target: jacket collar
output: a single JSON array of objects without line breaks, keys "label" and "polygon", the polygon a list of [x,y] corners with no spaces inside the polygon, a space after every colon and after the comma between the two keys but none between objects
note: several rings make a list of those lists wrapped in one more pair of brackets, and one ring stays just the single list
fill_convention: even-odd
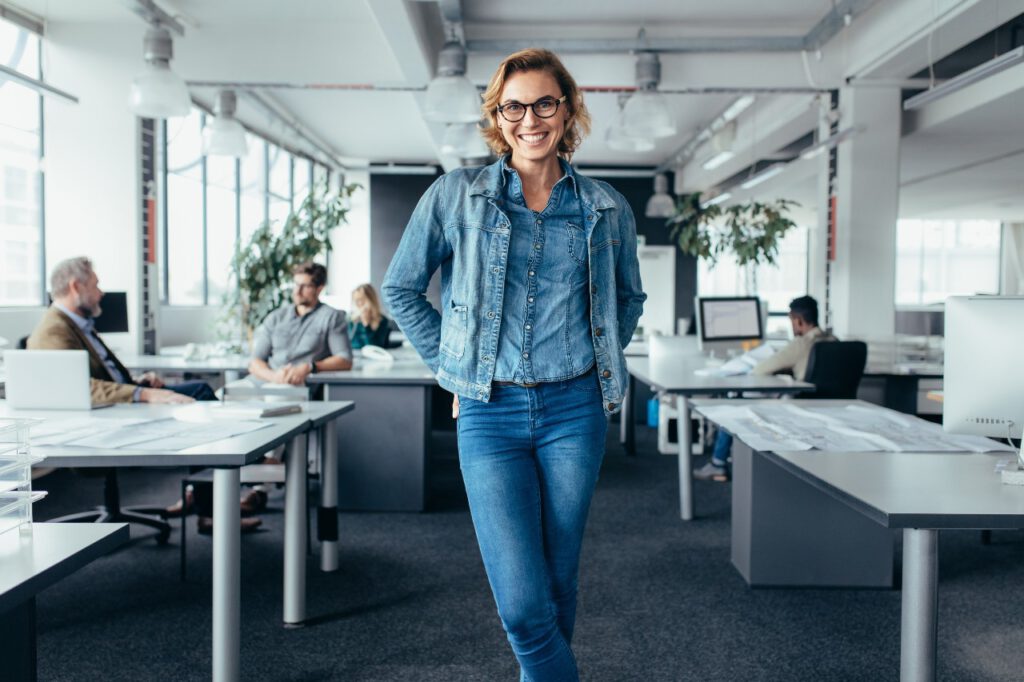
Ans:
[{"label": "jacket collar", "polygon": [[[614,207],[618,204],[609,192],[599,183],[585,176],[574,170],[573,176],[580,199],[584,205],[593,210],[602,210]],[[504,180],[503,173],[503,158],[478,170],[469,188],[469,195],[480,195],[493,199],[499,196],[502,190]]]}]

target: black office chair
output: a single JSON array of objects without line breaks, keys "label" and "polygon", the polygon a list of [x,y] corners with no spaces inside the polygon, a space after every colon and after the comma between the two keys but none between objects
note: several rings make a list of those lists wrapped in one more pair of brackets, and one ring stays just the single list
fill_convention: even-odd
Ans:
[{"label": "black office chair", "polygon": [[860,341],[822,341],[813,345],[809,358],[805,380],[815,385],[815,390],[798,394],[797,398],[808,399],[856,399],[859,385],[864,373],[867,355],[867,344]]},{"label": "black office chair", "polygon": [[[158,531],[157,542],[162,545],[167,543],[170,537],[171,527],[160,515],[164,511],[161,507],[141,506],[122,507],[120,503],[120,495],[116,468],[99,469],[104,477],[104,504],[91,511],[76,513],[48,520],[52,522],[135,523],[147,526]],[[79,472],[91,471],[87,469],[79,469]]]}]

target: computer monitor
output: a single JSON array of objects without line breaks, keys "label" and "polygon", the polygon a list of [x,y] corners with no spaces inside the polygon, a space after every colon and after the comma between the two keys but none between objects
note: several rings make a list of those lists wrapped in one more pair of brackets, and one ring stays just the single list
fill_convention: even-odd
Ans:
[{"label": "computer monitor", "polygon": [[1024,421],[1024,354],[1020,351],[1024,343],[1024,297],[971,296],[947,298],[945,305],[945,332],[943,402],[943,425],[946,431],[1001,438],[1021,438]]},{"label": "computer monitor", "polygon": [[739,347],[744,341],[761,341],[764,335],[764,327],[761,303],[758,297],[697,297],[695,303],[698,343],[702,350],[710,350],[720,348]]},{"label": "computer monitor", "polygon": [[108,333],[129,332],[128,322],[127,297],[126,292],[105,292],[101,302],[102,314],[95,319],[95,328],[97,332]]}]

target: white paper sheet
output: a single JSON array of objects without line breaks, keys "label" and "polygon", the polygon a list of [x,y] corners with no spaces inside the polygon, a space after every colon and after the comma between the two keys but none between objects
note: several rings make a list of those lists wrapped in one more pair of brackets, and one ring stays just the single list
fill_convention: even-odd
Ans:
[{"label": "white paper sheet", "polygon": [[723,405],[697,408],[699,412],[755,449],[764,451],[809,450],[860,452],[976,452],[1013,451],[1011,447],[983,437],[946,433],[939,425],[879,407],[852,406],[838,407],[806,407],[780,403],[781,404],[743,405]]}]

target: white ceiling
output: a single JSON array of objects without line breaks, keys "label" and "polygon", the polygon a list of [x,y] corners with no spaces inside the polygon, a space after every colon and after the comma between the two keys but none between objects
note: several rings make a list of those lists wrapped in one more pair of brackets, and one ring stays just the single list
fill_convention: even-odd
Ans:
[{"label": "white ceiling", "polygon": [[[444,39],[438,6],[428,0],[306,0],[288,3],[272,0],[157,0],[159,5],[182,18],[187,35],[175,39],[174,69],[189,81],[350,85],[354,84],[423,86],[433,72],[436,50]],[[798,52],[662,53],[662,88],[725,87],[839,87],[846,75],[870,74],[872,63],[887,77],[905,77],[924,66],[920,29],[908,23],[928,26],[933,14],[947,22],[932,51],[937,58],[959,47],[946,37],[957,33],[963,42],[992,28],[984,24],[1024,10],[1024,0],[1001,0],[999,17],[985,10],[986,0],[901,0],[897,5],[875,2],[827,44],[820,56],[809,52],[806,70]],[[650,40],[802,37],[832,11],[834,0],[632,0],[628,2],[521,0],[514,2],[462,0],[463,31],[467,41],[502,40],[532,41],[633,40],[642,27]],[[918,215],[955,210],[1024,212],[1024,155],[995,158],[1024,145],[1023,93],[1015,100],[984,108],[906,137],[901,147],[902,211]],[[436,163],[440,128],[422,121],[418,93],[328,89],[271,89],[266,91],[340,158],[373,162]],[[666,161],[735,98],[737,94],[669,95],[680,132],[649,153],[626,155],[607,149],[603,137],[617,110],[617,94],[590,91],[585,95],[595,126],[574,160],[581,165],[655,167]],[[131,0],[15,0],[18,5],[45,18],[55,30],[62,23],[89,23],[115,31],[142,30],[143,23],[130,9]],[[564,61],[584,88],[633,86],[634,57],[628,53],[580,54],[565,50]],[[794,168],[759,190],[814,197],[815,175]],[[763,94],[743,118],[756,119],[759,129],[771,128],[769,117],[783,111],[784,97]],[[483,86],[502,55],[473,52],[469,59],[469,76]],[[211,102],[215,88],[193,88],[194,95]],[[773,140],[781,146],[804,134],[779,126],[790,139]],[[240,117],[257,116],[243,98]],[[762,138],[757,154],[771,153]]]}]

